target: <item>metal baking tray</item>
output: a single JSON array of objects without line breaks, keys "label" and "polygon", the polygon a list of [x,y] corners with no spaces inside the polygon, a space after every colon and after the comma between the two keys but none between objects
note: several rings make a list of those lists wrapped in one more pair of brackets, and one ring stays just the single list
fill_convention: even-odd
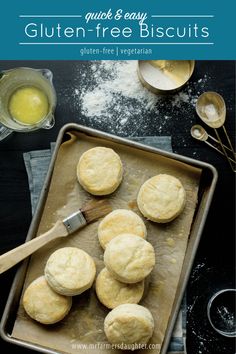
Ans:
[{"label": "metal baking tray", "polygon": [[[31,223],[26,240],[32,239],[35,235],[41,218],[48,192],[55,162],[58,150],[61,144],[65,139],[65,134],[72,130],[81,132],[90,136],[96,137],[115,142],[120,144],[160,155],[202,169],[202,173],[200,182],[197,208],[194,217],[189,238],[188,245],[178,286],[170,318],[168,324],[165,337],[160,354],[165,354],[167,350],[169,342],[178,313],[181,302],[188,280],[196,253],[215,189],[218,175],[216,170],[212,165],[180,155],[164,151],[103,132],[99,131],[83,126],[71,123],[66,125],[60,130],[43,189],[39,201],[36,212]],[[22,290],[29,260],[29,258],[20,264],[14,279],[5,308],[0,325],[0,334],[3,339],[13,344],[22,346],[32,350],[45,353],[58,354],[58,351],[35,344],[31,343],[15,338],[11,335],[14,324]]]}]

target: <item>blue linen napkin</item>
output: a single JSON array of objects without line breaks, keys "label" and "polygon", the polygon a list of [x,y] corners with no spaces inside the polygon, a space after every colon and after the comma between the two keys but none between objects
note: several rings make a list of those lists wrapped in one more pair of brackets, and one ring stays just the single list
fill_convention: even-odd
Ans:
[{"label": "blue linen napkin", "polygon": [[[28,152],[23,155],[28,177],[29,187],[31,200],[32,214],[33,215],[36,209],[37,204],[44,182],[48,169],[55,143],[51,143],[50,149],[46,150],[40,150]],[[186,302],[186,298],[184,298],[181,307],[172,336],[168,350],[168,354],[186,354],[186,313],[187,307]],[[133,137],[129,139],[154,147],[167,151],[172,152],[171,140],[171,136],[163,136],[159,137],[151,136],[147,136],[143,137]]]}]

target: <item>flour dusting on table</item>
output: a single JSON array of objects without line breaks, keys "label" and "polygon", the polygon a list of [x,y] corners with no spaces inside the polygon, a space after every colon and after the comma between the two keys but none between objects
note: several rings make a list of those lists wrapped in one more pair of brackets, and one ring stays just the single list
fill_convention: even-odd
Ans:
[{"label": "flour dusting on table", "polygon": [[137,61],[96,61],[87,63],[88,67],[85,71],[79,71],[80,81],[78,85],[73,90],[73,96],[75,103],[91,125],[101,129],[103,124],[108,128],[110,132],[120,135],[134,135],[141,130],[145,133],[145,129],[151,118],[157,130],[161,134],[165,127],[165,132],[171,124],[173,119],[179,114],[188,114],[192,113],[190,118],[194,123],[194,107],[198,96],[202,93],[209,78],[207,74],[196,81],[190,81],[181,91],[174,95],[166,96],[156,95],[146,89],[141,83],[138,77],[137,70]]},{"label": "flour dusting on table", "polygon": [[[158,97],[143,87],[138,78],[137,73],[137,63],[133,61],[122,62],[122,61],[117,62],[111,61],[103,61],[100,63],[93,63],[92,67],[91,67],[95,81],[95,85],[88,92],[86,89],[82,90],[81,98],[82,100],[82,113],[89,117],[94,116],[98,118],[105,114],[107,118],[111,118],[116,111],[118,113],[122,116],[121,121],[132,113],[135,114],[142,112],[142,108],[146,110],[153,110],[158,100]],[[134,100],[134,102],[129,101],[128,106],[124,106],[124,99]],[[121,99],[123,103],[121,104]]]}]

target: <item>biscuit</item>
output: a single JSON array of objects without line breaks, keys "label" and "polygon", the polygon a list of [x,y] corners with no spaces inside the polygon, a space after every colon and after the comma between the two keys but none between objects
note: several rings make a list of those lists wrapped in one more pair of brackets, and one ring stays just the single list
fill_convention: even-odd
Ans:
[{"label": "biscuit", "polygon": [[130,234],[123,234],[116,237],[109,242],[106,248],[104,255],[104,261],[105,265],[115,278],[120,281],[126,283],[135,283],[140,281],[144,279],[152,270],[155,264],[155,254],[153,246],[150,243],[138,236]]},{"label": "biscuit", "polygon": [[159,174],[147,180],[141,187],[138,194],[137,202],[139,209],[144,216],[148,219],[155,222],[162,223],[166,223],[171,221],[177,217],[183,210],[185,206],[186,198],[186,193],[184,188],[182,184],[179,179],[170,175],[164,174]]},{"label": "biscuit", "polygon": [[100,223],[98,227],[98,235],[99,241],[103,249],[105,249],[108,242],[115,237],[121,234],[126,233],[134,234],[141,237],[145,239],[147,234],[146,227],[143,221],[137,214],[130,210],[122,209],[117,209],[108,214]]},{"label": "biscuit", "polygon": [[63,319],[67,315],[70,310],[72,303],[71,297],[67,297],[54,292],[48,284],[44,276],[41,276],[32,282],[27,288],[24,293],[23,298],[23,306],[27,314],[33,319],[43,324],[53,324]]},{"label": "biscuit", "polygon": [[105,267],[99,274],[96,280],[96,293],[98,298],[103,305],[111,309],[115,308],[119,305],[127,303],[133,303],[137,304],[141,300],[144,290],[144,281],[132,284],[126,284],[119,281],[115,279],[109,271]]},{"label": "biscuit", "polygon": [[121,160],[119,156],[113,149],[102,147],[96,147],[86,151],[80,158],[79,162],[77,166],[77,177],[79,182],[84,189],[90,193],[94,195],[106,195],[110,194],[116,190],[122,181],[123,169]]},{"label": "biscuit", "polygon": [[45,271],[45,275],[46,279],[53,290],[60,294],[70,296],[76,295],[80,294],[88,289],[92,286],[96,273],[96,269],[94,261],[91,256],[84,251],[78,248],[74,247],[65,247],[57,250],[50,256],[46,264]]},{"label": "biscuit", "polygon": [[[152,336],[154,328],[154,322],[153,317],[150,311],[146,308],[142,306],[135,304],[122,304],[111,311],[106,317],[104,323],[104,329],[106,336],[108,340],[111,344],[124,345],[123,349],[135,349],[134,345],[142,344],[146,344]],[[128,344],[130,347],[126,348]]]}]

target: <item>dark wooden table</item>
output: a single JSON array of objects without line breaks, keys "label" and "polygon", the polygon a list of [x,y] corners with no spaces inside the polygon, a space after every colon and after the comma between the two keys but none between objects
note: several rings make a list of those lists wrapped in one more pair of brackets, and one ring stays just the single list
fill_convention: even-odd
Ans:
[{"label": "dark wooden table", "polygon": [[[188,314],[187,319],[187,346],[189,354],[234,354],[234,340],[223,337],[217,334],[211,329],[206,316],[206,305],[210,297],[218,290],[228,287],[235,287],[234,280],[235,270],[234,266],[235,252],[235,197],[234,176],[225,159],[202,143],[192,139],[189,133],[191,126],[199,121],[192,104],[186,109],[176,108],[169,110],[171,98],[166,98],[166,103],[160,112],[159,116],[154,116],[151,112],[147,112],[147,118],[145,126],[141,126],[135,134],[140,136],[147,135],[172,135],[173,150],[177,153],[211,163],[216,167],[219,173],[219,178],[214,198],[203,234],[187,289]],[[18,62],[10,61],[1,61],[0,70],[21,66],[51,69],[54,75],[54,82],[58,97],[58,103],[56,111],[56,123],[54,129],[47,131],[39,131],[29,134],[15,134],[0,144],[0,252],[3,253],[24,242],[31,220],[31,210],[27,176],[23,160],[22,154],[27,151],[48,148],[51,141],[55,141],[60,127],[66,123],[74,122],[117,134],[127,136],[134,133],[132,121],[122,132],[115,131],[115,127],[111,128],[105,122],[88,120],[81,112],[81,105],[73,105],[74,95],[74,87],[80,87],[82,78],[79,74],[89,69],[91,63],[87,62],[43,61],[45,62],[31,61]],[[197,95],[204,91],[212,90],[222,94],[226,101],[227,113],[226,127],[232,140],[235,136],[235,63],[231,61],[198,61],[191,81],[192,94]],[[1,276],[1,282],[0,311],[3,311],[15,271],[13,268]],[[19,347],[14,347],[0,340],[1,352],[11,351],[15,353],[26,353],[27,351]],[[172,117],[164,122],[165,114]],[[204,78],[204,86],[200,84]]]}]

